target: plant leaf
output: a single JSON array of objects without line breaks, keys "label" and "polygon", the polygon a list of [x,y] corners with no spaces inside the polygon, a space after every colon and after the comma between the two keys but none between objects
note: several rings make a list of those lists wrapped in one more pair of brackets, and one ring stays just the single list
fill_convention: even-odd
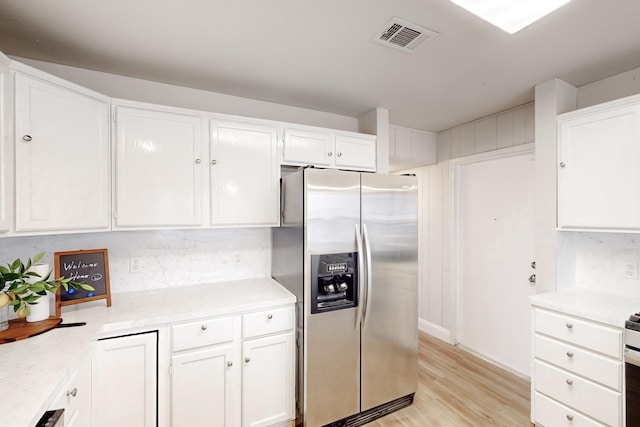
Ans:
[{"label": "plant leaf", "polygon": [[38,262],[43,258],[44,254],[44,252],[41,252],[37,254],[33,257],[33,263],[37,263]]}]

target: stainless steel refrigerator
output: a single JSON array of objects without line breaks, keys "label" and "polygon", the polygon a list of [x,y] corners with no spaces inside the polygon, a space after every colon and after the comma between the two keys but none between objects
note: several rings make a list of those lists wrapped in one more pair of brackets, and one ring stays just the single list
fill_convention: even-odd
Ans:
[{"label": "stainless steel refrigerator", "polygon": [[412,403],[417,387],[417,270],[418,231],[417,226],[417,181],[415,177],[305,168],[283,177],[281,193],[281,227],[272,229],[272,276],[297,296],[297,334],[298,356],[297,383],[297,425],[315,427],[329,424],[357,426]]}]

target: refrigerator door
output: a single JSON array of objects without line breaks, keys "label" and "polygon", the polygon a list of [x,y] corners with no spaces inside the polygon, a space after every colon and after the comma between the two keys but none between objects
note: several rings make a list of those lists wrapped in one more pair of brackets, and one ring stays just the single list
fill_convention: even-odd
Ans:
[{"label": "refrigerator door", "polygon": [[330,170],[305,169],[304,219],[305,223],[305,266],[304,270],[305,318],[304,346],[305,362],[304,425],[315,427],[324,425],[358,413],[360,408],[360,327],[356,323],[357,307],[320,313],[311,314],[311,286],[318,285],[311,277],[311,255],[326,254],[351,253],[356,252],[356,226],[360,221],[360,174]]},{"label": "refrigerator door", "polygon": [[366,260],[369,264],[371,275],[366,279],[370,281],[362,329],[362,347],[361,410],[365,411],[374,407],[417,392],[418,362],[417,302],[418,266],[418,237],[417,220],[418,212],[417,181],[415,177],[369,174],[362,174],[362,226],[365,233],[365,245],[370,250],[370,259]]}]

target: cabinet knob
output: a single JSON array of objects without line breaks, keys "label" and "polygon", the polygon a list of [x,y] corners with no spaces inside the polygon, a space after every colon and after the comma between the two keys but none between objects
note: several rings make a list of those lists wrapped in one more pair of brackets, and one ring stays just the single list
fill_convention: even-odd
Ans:
[{"label": "cabinet knob", "polygon": [[272,314],[268,314],[267,317],[269,320],[273,318],[273,315]]},{"label": "cabinet knob", "polygon": [[566,416],[567,420],[572,421],[573,421],[574,417],[572,415],[568,414]]},{"label": "cabinet knob", "polygon": [[25,135],[21,138],[26,142],[28,142],[32,141],[32,137],[29,135]]},{"label": "cabinet knob", "polygon": [[528,280],[529,280],[530,283],[536,283],[536,276],[537,275],[534,274],[530,275]]},{"label": "cabinet knob", "polygon": [[341,151],[340,153],[339,151],[337,154],[338,157],[341,157],[342,155]]},{"label": "cabinet knob", "polygon": [[559,165],[562,169],[563,168],[566,166],[565,162],[560,162]]},{"label": "cabinet knob", "polygon": [[328,152],[328,155],[329,157],[333,155],[333,153],[332,152]]},{"label": "cabinet knob", "polygon": [[68,397],[70,396],[75,397],[77,394],[77,388],[73,388],[72,390],[66,392],[66,396]]},{"label": "cabinet knob", "polygon": [[232,361],[228,361],[227,364],[228,367],[232,367],[233,366],[233,362]]},{"label": "cabinet knob", "polygon": [[566,379],[566,383],[570,386],[573,384],[573,380],[569,379]]},{"label": "cabinet knob", "polygon": [[216,165],[217,163],[217,161],[216,160],[212,160],[211,163],[212,165]]},{"label": "cabinet knob", "polygon": [[572,358],[573,358],[574,354],[574,353],[569,351],[566,353],[567,357]]},{"label": "cabinet knob", "polygon": [[566,327],[569,329],[572,329],[573,328],[573,324],[571,323],[566,323]]},{"label": "cabinet knob", "polygon": [[201,158],[200,160],[199,158],[195,160],[196,165],[197,164],[200,164],[201,162]]},{"label": "cabinet knob", "polygon": [[244,361],[247,363],[249,363],[251,359],[249,358],[251,357],[245,357]]},{"label": "cabinet knob", "polygon": [[207,330],[207,326],[208,325],[204,324],[202,325],[201,326],[201,330],[203,331]]}]

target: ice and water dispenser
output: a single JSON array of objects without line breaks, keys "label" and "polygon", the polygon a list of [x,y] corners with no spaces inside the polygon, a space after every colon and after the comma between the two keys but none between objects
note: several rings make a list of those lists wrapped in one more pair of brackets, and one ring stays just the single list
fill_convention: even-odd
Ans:
[{"label": "ice and water dispenser", "polygon": [[352,253],[313,255],[311,257],[311,314],[348,308],[357,306],[358,289],[357,266],[357,253]]}]

